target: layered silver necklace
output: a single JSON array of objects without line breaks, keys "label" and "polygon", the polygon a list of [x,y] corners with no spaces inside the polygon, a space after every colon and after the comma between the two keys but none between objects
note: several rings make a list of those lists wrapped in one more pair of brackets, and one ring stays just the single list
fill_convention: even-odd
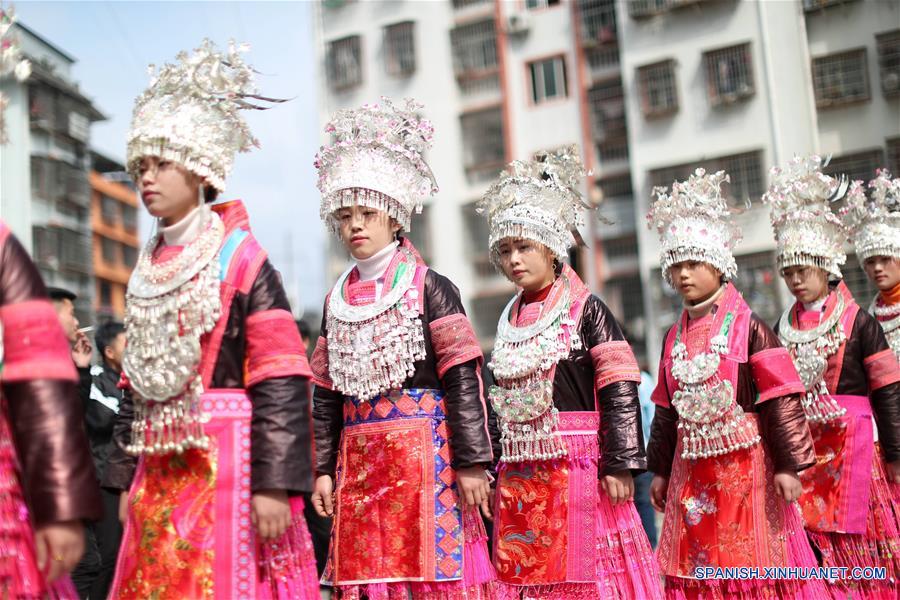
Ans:
[{"label": "layered silver necklace", "polygon": [[900,358],[900,303],[892,305],[878,305],[877,298],[873,302],[870,308],[870,312],[876,316],[885,333],[889,345],[899,360]]},{"label": "layered silver necklace", "polygon": [[752,446],[760,441],[760,436],[753,428],[736,399],[734,387],[730,381],[721,379],[718,374],[722,357],[729,349],[729,335],[735,314],[729,312],[724,316],[720,330],[709,339],[707,350],[689,359],[686,345],[682,340],[683,333],[682,321],[679,322],[673,346],[670,352],[672,375],[678,386],[672,397],[672,405],[679,415],[678,428],[683,430],[681,458],[697,459],[717,456]]},{"label": "layered silver necklace", "polygon": [[132,428],[131,444],[125,449],[131,454],[156,454],[183,451],[190,448],[208,448],[208,441],[202,425],[208,419],[200,412],[199,399],[203,389],[199,367],[201,356],[200,336],[212,331],[221,314],[219,254],[224,235],[224,225],[217,214],[209,211],[203,231],[175,257],[160,264],[154,264],[152,257],[162,235],[158,232],[151,238],[140,257],[128,285],[125,322],[128,340],[123,360],[123,369],[134,392],[135,417]]},{"label": "layered silver necklace", "polygon": [[553,403],[553,376],[556,364],[567,357],[571,351],[583,347],[575,322],[571,317],[571,285],[566,275],[561,275],[563,289],[559,298],[553,306],[533,324],[519,327],[510,322],[511,310],[519,296],[514,296],[506,306],[499,320],[496,343],[489,366],[500,385],[490,386],[489,397],[500,421],[502,451],[501,462],[511,463],[529,461],[549,460],[566,456],[568,451],[558,432],[558,410]]},{"label": "layered silver necklace", "polygon": [[837,297],[837,305],[830,315],[816,327],[806,330],[799,330],[791,324],[791,307],[783,313],[779,322],[779,337],[790,353],[806,392],[801,400],[807,419],[813,422],[824,423],[843,416],[846,412],[828,390],[825,379],[828,358],[835,354],[847,338],[840,321],[846,305],[843,295],[839,292],[834,292]]},{"label": "layered silver necklace", "polygon": [[329,297],[326,322],[329,358],[329,374],[335,388],[344,394],[365,400],[394,389],[401,389],[406,379],[415,373],[414,362],[426,359],[423,325],[418,310],[418,291],[415,283],[416,263],[414,255],[408,249],[400,248],[403,260],[402,270],[393,287],[387,290],[389,282],[385,282],[385,291],[381,298],[370,304],[358,306],[348,304],[343,296],[344,286],[353,269],[348,269],[338,280]]}]

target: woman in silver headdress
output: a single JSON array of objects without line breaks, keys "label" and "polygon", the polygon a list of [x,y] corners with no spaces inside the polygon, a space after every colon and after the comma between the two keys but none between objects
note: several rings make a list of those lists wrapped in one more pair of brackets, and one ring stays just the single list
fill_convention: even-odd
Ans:
[{"label": "woman in silver headdress", "polygon": [[633,502],[633,476],[646,468],[637,386],[641,379],[637,362],[613,315],[564,261],[578,238],[584,205],[579,190],[585,173],[576,147],[571,146],[529,162],[515,161],[487,191],[479,206],[489,222],[491,262],[522,290],[512,298],[500,318],[490,367],[498,385],[490,387],[490,400],[498,419],[501,451],[496,488],[494,562],[506,592],[517,598],[660,598],[661,594],[657,564]]},{"label": "woman in silver headdress", "polygon": [[421,155],[431,145],[432,125],[417,115],[421,107],[410,100],[398,107],[385,97],[381,103],[338,112],[326,128],[336,140],[317,155],[323,220],[340,238],[355,262],[338,280],[325,301],[321,334],[312,357],[317,479],[313,502],[320,514],[334,517],[331,550],[323,581],[335,587],[340,598],[379,600],[411,597],[420,600],[480,599],[493,597],[493,573],[487,553],[486,536],[477,506],[487,513],[489,489],[487,470],[492,458],[479,374],[483,356],[454,284],[428,267],[403,232],[409,229],[411,217],[437,189],[431,172]]},{"label": "woman in silver headdress", "polygon": [[165,65],[136,102],[127,151],[127,164],[149,213],[157,219],[157,230],[143,251],[127,288],[125,321],[127,342],[123,363],[124,396],[114,434],[117,445],[109,459],[103,485],[123,491],[121,515],[125,527],[111,598],[318,598],[315,562],[299,493],[311,489],[310,370],[279,276],[250,231],[247,213],[240,201],[208,205],[223,189],[236,152],[248,151],[256,143],[239,111],[256,98],[250,69],[233,43],[224,54],[207,40],[195,52],[179,54],[177,63]]},{"label": "woman in silver headdress", "polygon": [[[791,355],[805,388],[802,405],[815,442],[816,464],[800,474],[804,492],[799,501],[807,532],[825,567],[884,567],[885,577],[866,580],[847,577],[830,582],[835,594],[842,597],[875,598],[896,597],[900,568],[900,463],[900,366],[876,319],[858,306],[841,274],[848,230],[829,205],[843,191],[837,180],[821,172],[822,160],[817,156],[795,158],[785,169],[772,168],[773,183],[763,200],[772,206],[771,218],[777,244],[777,263],[786,285],[797,300],[778,321],[776,331]],[[853,182],[846,193],[845,207],[850,210],[866,205],[862,182]],[[868,253],[863,243],[861,260],[865,261]],[[872,437],[876,424],[878,444]]]}]

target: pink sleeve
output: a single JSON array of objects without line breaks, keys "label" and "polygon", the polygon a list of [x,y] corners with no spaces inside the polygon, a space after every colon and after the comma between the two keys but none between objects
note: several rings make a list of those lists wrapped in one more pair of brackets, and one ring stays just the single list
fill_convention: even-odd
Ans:
[{"label": "pink sleeve", "polygon": [[886,386],[900,381],[900,366],[896,356],[890,348],[889,348],[865,358],[863,362],[866,372],[870,391],[874,391]]},{"label": "pink sleeve", "polygon": [[757,352],[750,356],[749,361],[756,387],[759,394],[757,402],[761,402],[788,395],[805,393],[805,389],[798,375],[787,349],[780,347],[776,347]]},{"label": "pink sleeve", "polygon": [[472,326],[465,314],[461,313],[456,313],[436,319],[429,324],[431,343],[437,358],[437,374],[440,379],[452,367],[473,360],[483,361],[483,355]]},{"label": "pink sleeve", "polygon": [[640,370],[630,346],[626,340],[604,342],[595,346],[590,349],[590,354],[593,361],[595,389],[600,389],[615,382],[628,381],[640,383]]},{"label": "pink sleeve", "polygon": [[330,390],[333,390],[333,383],[329,374],[329,358],[327,337],[321,334],[318,339],[310,362],[310,366],[312,373],[312,381],[315,386]]},{"label": "pink sleeve", "polygon": [[3,366],[2,379],[6,382],[46,379],[77,381],[77,375],[68,342],[61,327],[56,313],[50,301],[45,299],[34,299],[4,306],[0,310],[0,321],[3,325]]},{"label": "pink sleeve", "polygon": [[296,324],[288,311],[283,309],[272,309],[251,314],[246,321],[246,349],[245,384],[248,388],[264,380],[280,377],[299,376],[309,378],[312,374]]}]

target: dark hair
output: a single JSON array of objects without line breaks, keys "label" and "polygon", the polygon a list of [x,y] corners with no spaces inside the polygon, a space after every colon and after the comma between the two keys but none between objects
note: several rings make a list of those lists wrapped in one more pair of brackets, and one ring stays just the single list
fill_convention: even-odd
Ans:
[{"label": "dark hair", "polygon": [[311,335],[311,330],[309,324],[303,319],[295,321],[302,339],[305,340],[309,339]]},{"label": "dark hair", "polygon": [[113,321],[108,321],[98,326],[95,336],[95,345],[100,355],[105,359],[105,349],[114,342],[119,335],[125,332],[125,328],[123,322]]},{"label": "dark hair", "polygon": [[76,294],[68,290],[62,288],[54,287],[48,287],[47,292],[51,300],[55,301],[59,301],[68,300],[74,302],[77,298]]},{"label": "dark hair", "polygon": [[210,185],[206,185],[204,188],[204,199],[205,203],[209,203],[213,202],[217,199],[219,192],[216,188]]}]

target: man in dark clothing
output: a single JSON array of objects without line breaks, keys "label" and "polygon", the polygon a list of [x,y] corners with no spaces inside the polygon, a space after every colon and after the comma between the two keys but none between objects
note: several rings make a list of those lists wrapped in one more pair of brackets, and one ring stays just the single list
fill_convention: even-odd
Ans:
[{"label": "man in dark clothing", "polygon": [[[93,349],[84,331],[79,330],[80,323],[75,315],[74,303],[78,296],[69,290],[48,286],[47,291],[56,311],[59,321],[72,349],[72,358],[79,375],[78,397],[86,412],[91,388],[91,360]],[[98,575],[101,563],[93,526],[87,526],[85,530],[85,550],[82,558],[71,574],[71,578],[81,599],[91,597],[91,588]]]},{"label": "man in dark clothing", "polygon": [[[101,365],[91,368],[92,381],[85,413],[85,422],[98,477],[102,480],[106,469],[108,456],[114,445],[113,432],[123,391],[118,388],[125,345],[125,329],[121,322],[112,321],[99,326],[95,336],[95,344],[101,359]],[[101,488],[104,507],[104,517],[93,525],[99,559],[99,571],[90,589],[91,600],[106,598],[113,578],[118,551],[122,535],[122,526],[118,518],[119,494],[106,489]]]}]

